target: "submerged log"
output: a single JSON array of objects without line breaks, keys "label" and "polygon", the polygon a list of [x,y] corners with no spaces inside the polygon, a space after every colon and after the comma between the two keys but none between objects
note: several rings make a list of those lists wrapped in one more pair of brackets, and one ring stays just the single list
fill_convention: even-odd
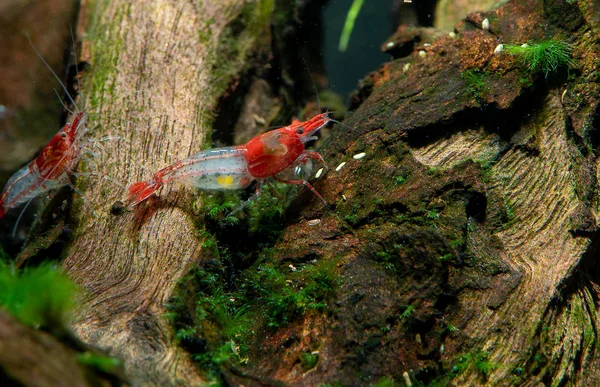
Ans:
[{"label": "submerged log", "polygon": [[[221,257],[198,258],[207,250],[193,217],[189,190],[168,190],[133,212],[112,215],[109,207],[124,196],[108,182],[97,180],[82,188],[100,214],[95,219],[87,207],[80,207],[73,241],[63,267],[90,293],[74,327],[83,338],[124,358],[129,375],[139,383],[201,383],[208,380],[186,352],[175,343],[173,328],[163,315],[176,284],[198,260],[202,267],[217,266],[210,278],[216,289],[196,288],[179,296],[189,308],[188,324],[200,345],[190,350],[205,360],[211,347],[231,348],[232,358],[212,360],[224,380],[231,384],[258,385],[368,385],[384,380],[459,385],[598,384],[598,270],[594,264],[597,241],[597,148],[599,4],[595,1],[511,1],[494,11],[473,14],[457,25],[457,34],[437,36],[429,45],[417,45],[364,79],[352,101],[353,113],[321,149],[331,169],[315,186],[331,205],[325,208],[306,191],[291,205],[281,236],[264,244],[234,239],[221,229],[217,236]],[[100,168],[128,181],[146,179],[152,170],[200,150],[212,122],[208,117],[224,87],[213,87],[219,78],[210,70],[227,24],[242,13],[242,2],[203,2],[201,6],[166,1],[152,6],[114,2],[97,10],[87,30],[92,42],[84,45],[84,57],[93,67],[87,99],[99,114],[97,134],[121,135],[124,141],[108,144]],[[532,44],[552,37],[570,44],[572,61],[547,74],[496,48],[500,44]],[[244,330],[253,333],[244,339],[248,357],[240,356],[241,333],[224,339],[223,325],[246,312],[255,314]],[[293,273],[309,270],[328,262],[336,277],[320,292],[305,290],[327,276],[308,280]],[[255,2],[249,7],[260,28],[247,37],[252,45],[270,19],[269,2]],[[253,277],[274,282],[271,295]],[[222,304],[237,306],[238,315],[223,313]],[[218,312],[227,317],[216,323],[210,317]],[[480,28],[486,18],[490,28]]]},{"label": "submerged log", "polygon": [[[268,47],[269,25],[272,1],[241,1],[185,2],[165,0],[156,2],[82,2],[78,36],[83,36],[82,60],[90,65],[91,76],[83,75],[83,105],[89,113],[92,137],[119,136],[120,140],[107,142],[97,164],[99,174],[106,174],[122,184],[148,179],[155,170],[200,151],[205,143],[210,143],[214,110],[218,99],[229,87],[229,83],[245,65],[247,54],[259,55]],[[173,330],[165,316],[164,306],[178,280],[198,258],[202,240],[190,215],[192,200],[188,191],[180,190],[163,196],[131,212],[113,211],[125,197],[125,192],[109,181],[102,179],[89,179],[80,184],[89,205],[81,206],[75,220],[74,238],[63,264],[68,273],[88,294],[74,324],[75,331],[88,343],[107,349],[124,360],[127,372],[134,383],[199,385],[206,381],[187,354],[177,346]],[[251,25],[251,29],[233,29],[229,25],[233,20]]]}]

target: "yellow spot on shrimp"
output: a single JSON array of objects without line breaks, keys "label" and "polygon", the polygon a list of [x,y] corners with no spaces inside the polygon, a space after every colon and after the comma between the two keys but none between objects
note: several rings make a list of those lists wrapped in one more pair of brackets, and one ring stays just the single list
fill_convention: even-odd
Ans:
[{"label": "yellow spot on shrimp", "polygon": [[218,176],[217,179],[217,183],[222,186],[229,186],[233,184],[234,183],[234,179],[233,176],[229,175],[224,175],[222,176]]}]

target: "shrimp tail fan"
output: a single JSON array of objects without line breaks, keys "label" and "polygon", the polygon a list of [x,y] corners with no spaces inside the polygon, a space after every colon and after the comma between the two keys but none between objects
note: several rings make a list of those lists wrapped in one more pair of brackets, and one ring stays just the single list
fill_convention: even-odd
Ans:
[{"label": "shrimp tail fan", "polygon": [[156,191],[163,185],[154,179],[148,181],[135,183],[129,186],[128,190],[129,198],[129,203],[128,207],[131,209],[138,204],[142,202],[152,195]]}]

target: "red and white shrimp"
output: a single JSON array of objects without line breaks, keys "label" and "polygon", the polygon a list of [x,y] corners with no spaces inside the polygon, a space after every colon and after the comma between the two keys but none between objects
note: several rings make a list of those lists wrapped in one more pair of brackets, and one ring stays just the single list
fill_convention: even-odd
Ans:
[{"label": "red and white shrimp", "polygon": [[9,209],[19,206],[48,191],[60,188],[67,185],[73,186],[71,179],[75,168],[81,156],[82,138],[86,131],[86,114],[79,111],[72,123],[68,123],[49,142],[35,159],[15,173],[8,181],[0,197],[0,220]]},{"label": "red and white shrimp", "polygon": [[[6,184],[0,197],[0,219],[10,210],[24,203],[29,204],[32,199],[45,193],[69,185],[76,191],[71,180],[75,174],[75,169],[83,153],[84,143],[83,138],[87,131],[87,115],[78,109],[61,80],[46,62],[30,40],[31,45],[38,56],[58,81],[76,110],[73,121],[65,125],[49,142],[35,159],[12,175]],[[24,211],[24,208],[16,222],[13,233]]]},{"label": "red and white shrimp", "polygon": [[328,204],[307,180],[288,180],[286,172],[311,159],[316,160],[325,165],[324,161],[319,153],[305,150],[305,143],[315,139],[314,134],[332,120],[326,112],[305,121],[294,120],[291,125],[264,133],[253,138],[245,144],[236,146],[211,149],[199,153],[177,162],[156,172],[150,180],[133,184],[129,188],[129,209],[145,200],[163,185],[175,181],[204,190],[225,190],[246,188],[256,179],[259,183],[257,191],[244,205],[259,195],[261,184],[271,178],[283,183],[304,185],[312,191],[323,203]]}]

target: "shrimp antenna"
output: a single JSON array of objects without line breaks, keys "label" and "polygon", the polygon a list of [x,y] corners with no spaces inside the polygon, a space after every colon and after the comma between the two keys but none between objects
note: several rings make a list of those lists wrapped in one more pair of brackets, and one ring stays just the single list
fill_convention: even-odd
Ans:
[{"label": "shrimp antenna", "polygon": [[73,32],[72,26],[70,23],[69,25],[71,37],[71,41],[73,46],[73,50],[75,59],[76,79],[77,79],[78,91],[79,95],[81,95],[81,87],[79,77],[78,67],[79,63],[78,61],[77,54],[76,45]]},{"label": "shrimp antenna", "polygon": [[19,215],[16,221],[12,231],[12,235],[11,235],[13,239],[15,238],[18,225],[28,206],[30,205],[34,198],[30,198],[32,199],[29,199]]},{"label": "shrimp antenna", "polygon": [[319,113],[321,112],[321,108],[320,101],[317,88],[311,73],[310,70],[310,69],[306,61],[302,55],[301,58],[309,74],[312,84],[315,94],[318,104],[319,109]]},{"label": "shrimp antenna", "polygon": [[54,71],[47,63],[39,52],[34,45],[29,36],[29,34],[26,34],[27,39],[35,52],[40,59],[50,71],[56,79],[60,84],[62,88],[65,92],[67,96],[70,101],[75,107],[78,112],[79,112],[79,110],[76,104],[72,98],[71,97],[67,89],[61,80]]},{"label": "shrimp antenna", "polygon": [[63,103],[62,99],[58,93],[56,89],[53,88],[53,90],[55,93],[59,101],[65,110],[66,109],[70,114],[74,115],[74,113]]}]

